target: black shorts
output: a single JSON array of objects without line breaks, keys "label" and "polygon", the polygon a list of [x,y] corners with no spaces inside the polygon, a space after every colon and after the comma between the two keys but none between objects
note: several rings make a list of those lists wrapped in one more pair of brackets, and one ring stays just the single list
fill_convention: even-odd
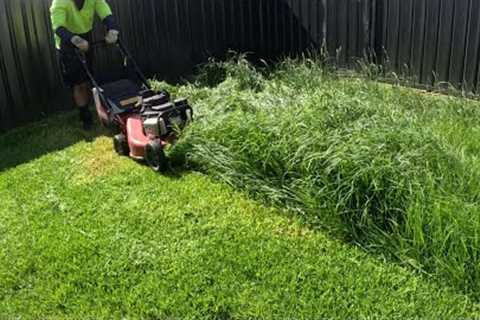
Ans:
[{"label": "black shorts", "polygon": [[[63,80],[66,86],[70,87],[87,82],[89,82],[88,76],[83,67],[81,62],[76,54],[75,49],[70,45],[62,45],[61,49],[57,50],[57,54],[62,74]],[[90,51],[86,53],[86,57],[87,63],[91,71],[93,60],[93,55],[91,49]]]}]

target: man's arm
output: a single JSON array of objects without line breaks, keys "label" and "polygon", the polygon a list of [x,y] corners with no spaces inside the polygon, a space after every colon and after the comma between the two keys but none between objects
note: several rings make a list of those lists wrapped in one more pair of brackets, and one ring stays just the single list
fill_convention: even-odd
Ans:
[{"label": "man's arm", "polygon": [[97,14],[105,25],[107,29],[107,33],[105,38],[106,44],[114,44],[118,42],[119,34],[118,28],[113,17],[111,9],[106,0],[96,0],[96,7],[95,9]]},{"label": "man's arm", "polygon": [[59,0],[54,0],[51,6],[50,11],[51,19],[52,23],[52,27],[56,35],[58,35],[62,40],[69,43],[74,36],[74,34],[68,30],[65,26],[66,25],[67,9],[63,1]]},{"label": "man's arm", "polygon": [[68,3],[64,0],[54,0],[50,9],[52,23],[52,27],[56,35],[59,36],[64,43],[70,43],[72,44],[82,51],[88,51],[89,47],[89,43],[84,39],[77,35],[76,35],[66,28],[66,21],[67,17]]},{"label": "man's arm", "polygon": [[114,20],[111,8],[107,2],[106,0],[96,0],[95,9],[96,13],[99,17],[108,30],[118,30],[118,29]]}]

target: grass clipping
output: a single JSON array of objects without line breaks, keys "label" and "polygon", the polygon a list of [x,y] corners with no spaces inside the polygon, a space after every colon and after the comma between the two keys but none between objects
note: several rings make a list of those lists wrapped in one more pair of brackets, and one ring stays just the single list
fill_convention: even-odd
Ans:
[{"label": "grass clipping", "polygon": [[478,298],[480,291],[480,265],[479,162],[476,156],[480,150],[480,128],[476,120],[480,115],[478,104],[461,99],[428,96],[410,89],[388,86],[359,78],[341,79],[312,60],[285,61],[273,70],[261,72],[252,67],[242,56],[225,63],[212,63],[205,67],[196,82],[172,89],[176,93],[190,98],[197,111],[197,120],[173,151],[173,157],[184,160],[190,166],[208,173],[267,202],[296,211],[311,225],[329,229],[336,234],[365,248],[392,257],[424,273],[433,275]]}]

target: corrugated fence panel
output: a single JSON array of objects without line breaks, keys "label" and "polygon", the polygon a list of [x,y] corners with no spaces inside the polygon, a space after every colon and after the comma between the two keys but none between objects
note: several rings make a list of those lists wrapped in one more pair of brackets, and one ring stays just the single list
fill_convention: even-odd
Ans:
[{"label": "corrugated fence panel", "polygon": [[410,62],[410,58],[412,47],[412,43],[411,39],[412,37],[413,15],[413,4],[415,0],[403,0],[400,4],[399,12],[399,17],[404,18],[399,20],[398,46],[397,63],[397,68],[403,72],[403,73],[407,73],[409,68]]},{"label": "corrugated fence panel", "polygon": [[[480,2],[475,0],[377,0],[377,19],[383,20],[376,23],[375,36],[382,35],[382,40],[377,42],[375,50],[377,54],[384,49],[389,60],[387,65],[393,70],[410,76],[418,82],[428,86],[446,84],[450,84],[458,88],[478,92],[479,81],[480,15]],[[386,59],[380,60],[385,63]]]},{"label": "corrugated fence panel", "polygon": [[[326,9],[322,4],[325,0],[138,0],[109,0],[122,30],[122,37],[147,74],[173,80],[192,71],[197,64],[205,62],[210,56],[222,58],[231,50],[251,53],[258,58],[274,59],[282,54],[297,54],[311,47],[319,46],[322,38],[318,27],[324,19]],[[0,0],[0,131],[28,122],[61,109],[69,108],[72,103],[64,98],[68,96],[61,82],[49,17],[50,0]],[[118,75],[118,56],[111,51],[97,48],[95,68],[112,77]],[[103,30],[100,26],[95,33],[97,38],[103,37]]]},{"label": "corrugated fence panel", "polygon": [[422,64],[424,48],[423,44],[425,37],[426,4],[426,0],[414,0],[412,24],[412,28],[411,51],[411,56],[409,65],[410,71],[409,75],[416,81],[420,81],[422,70],[423,62]]},{"label": "corrugated fence panel", "polygon": [[472,0],[470,2],[470,6],[468,11],[469,15],[468,24],[466,52],[464,64],[464,81],[466,90],[470,91],[475,90],[477,79],[478,68],[479,58],[480,36],[480,1]]},{"label": "corrugated fence panel", "polygon": [[442,0],[440,3],[441,8],[440,12],[438,41],[437,46],[437,53],[435,59],[435,69],[437,77],[436,81],[448,81],[449,75],[449,67],[452,44],[453,19],[454,11],[454,3],[458,0]]},{"label": "corrugated fence panel", "polygon": [[18,124],[27,122],[57,111],[55,100],[63,95],[58,93],[61,87],[50,28],[48,18],[48,5],[46,1],[17,0],[19,1],[0,0],[0,85],[2,89],[0,93],[0,131],[11,128]]},{"label": "corrugated fence panel", "polygon": [[467,25],[469,23],[468,18],[468,11],[470,3],[470,0],[456,0],[455,2],[453,22],[452,35],[451,58],[449,65],[449,74],[448,81],[457,86],[462,85],[463,81],[464,67],[464,61],[466,54],[466,48],[468,32]]},{"label": "corrugated fence panel", "polygon": [[[251,53],[252,58],[261,58],[274,61],[283,55],[297,55],[310,49],[319,50],[323,45],[341,66],[353,66],[357,59],[367,57],[386,65],[387,69],[409,76],[419,83],[430,85],[447,82],[477,93],[480,85],[480,1],[474,0],[109,0],[122,30],[122,37],[148,75],[170,80],[189,74],[195,66],[206,61],[211,57],[224,58],[230,50]],[[50,0],[0,0],[0,132],[71,106],[68,95],[60,80],[49,17]],[[96,67],[103,74],[118,76],[118,56],[110,50],[97,49]],[[96,37],[103,37],[103,27],[96,28]]]},{"label": "corrugated fence panel", "polygon": [[[0,33],[0,100],[0,128],[8,128],[14,123],[13,114],[11,110],[11,106],[13,105],[13,99],[10,91],[10,87],[9,83],[10,79],[7,76],[7,72],[6,49],[7,51],[6,34]],[[4,0],[0,0],[0,30],[7,30],[6,20],[7,21],[6,15],[5,4]]]}]

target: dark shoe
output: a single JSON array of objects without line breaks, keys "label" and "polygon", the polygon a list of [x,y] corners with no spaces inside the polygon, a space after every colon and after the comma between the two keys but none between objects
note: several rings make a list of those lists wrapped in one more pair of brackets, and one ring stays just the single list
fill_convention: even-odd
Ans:
[{"label": "dark shoe", "polygon": [[92,130],[93,126],[93,118],[91,113],[88,107],[83,107],[79,109],[80,122],[81,120],[83,127],[84,131],[88,131]]}]

